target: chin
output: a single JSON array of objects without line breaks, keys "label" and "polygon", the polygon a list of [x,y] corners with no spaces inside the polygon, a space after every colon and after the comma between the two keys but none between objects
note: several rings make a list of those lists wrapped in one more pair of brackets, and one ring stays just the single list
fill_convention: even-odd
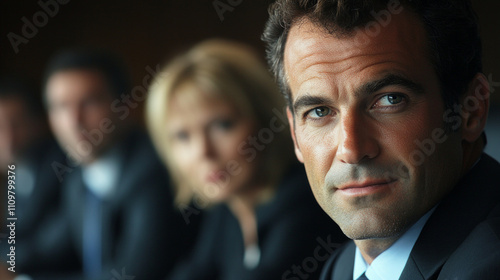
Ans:
[{"label": "chin", "polygon": [[363,212],[352,215],[338,215],[333,219],[339,226],[345,235],[349,238],[355,240],[390,238],[400,236],[408,227],[408,223],[399,217],[392,215],[385,215],[378,213],[366,213],[366,211],[361,211]]},{"label": "chin", "polygon": [[210,191],[207,188],[203,194],[203,195],[211,205],[222,203],[226,202],[230,198],[230,194],[219,189],[218,188],[216,192],[212,191],[214,190]]},{"label": "chin", "polygon": [[71,158],[71,161],[78,165],[87,165],[95,161],[96,159],[97,158],[91,155],[87,155],[83,156],[79,154],[72,154],[68,153],[67,155]]},{"label": "chin", "polygon": [[350,229],[342,232],[349,238],[353,240],[358,240],[379,239],[392,238],[400,236],[404,233],[404,230],[397,229],[393,228],[387,228],[365,229],[361,229]]}]

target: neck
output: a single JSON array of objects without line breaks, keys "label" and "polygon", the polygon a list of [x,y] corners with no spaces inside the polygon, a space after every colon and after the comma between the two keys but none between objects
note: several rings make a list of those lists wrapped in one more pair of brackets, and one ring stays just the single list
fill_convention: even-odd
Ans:
[{"label": "neck", "polygon": [[92,145],[93,151],[92,149],[93,153],[82,159],[82,163],[81,161],[82,166],[88,166],[102,158],[107,153],[116,146],[120,144],[121,140],[126,138],[127,134],[130,130],[123,127],[117,125],[115,129],[112,134],[108,134],[104,135],[105,139],[96,145]]},{"label": "neck", "polygon": [[247,189],[246,191],[236,195],[228,201],[228,205],[233,214],[239,222],[243,236],[245,247],[256,244],[258,240],[257,231],[257,222],[255,210],[257,206],[269,197],[270,191],[271,188],[259,185]]},{"label": "neck", "polygon": [[257,223],[255,211],[255,206],[252,201],[244,197],[234,197],[228,204],[230,209],[238,221],[240,225],[245,247],[252,245],[257,243]]},{"label": "neck", "polygon": [[464,140],[462,144],[463,148],[463,164],[461,174],[462,175],[466,174],[473,166],[477,161],[480,157],[484,149],[485,144],[482,136],[481,138],[476,141],[472,143],[466,142]]},{"label": "neck", "polygon": [[359,249],[362,255],[366,262],[370,265],[376,257],[386,250],[391,246],[398,240],[400,236],[395,237],[371,239],[357,240],[354,241],[356,245]]}]

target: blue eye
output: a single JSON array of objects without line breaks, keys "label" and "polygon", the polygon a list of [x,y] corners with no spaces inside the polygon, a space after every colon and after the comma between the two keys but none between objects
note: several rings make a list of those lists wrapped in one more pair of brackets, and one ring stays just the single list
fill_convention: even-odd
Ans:
[{"label": "blue eye", "polygon": [[235,125],[235,121],[228,119],[222,119],[214,121],[213,125],[218,128],[223,130],[228,131],[232,129]]},{"label": "blue eye", "polygon": [[174,134],[174,138],[177,140],[182,141],[184,142],[189,140],[189,134],[185,131],[179,131]]},{"label": "blue eye", "polygon": [[396,105],[404,101],[405,100],[404,96],[397,94],[388,94],[379,99],[379,102],[382,103],[377,105],[380,106],[387,106]]},{"label": "blue eye", "polygon": [[330,114],[331,113],[331,109],[327,107],[321,106],[323,107],[318,107],[313,109],[308,112],[308,115],[313,118],[322,118]]}]

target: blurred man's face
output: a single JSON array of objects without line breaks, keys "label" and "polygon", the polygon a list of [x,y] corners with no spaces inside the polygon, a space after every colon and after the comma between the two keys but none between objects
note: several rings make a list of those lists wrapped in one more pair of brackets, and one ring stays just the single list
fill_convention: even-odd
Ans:
[{"label": "blurred man's face", "polygon": [[[285,50],[285,69],[291,90],[294,110],[294,118],[289,113],[289,120],[294,126],[293,130],[297,156],[305,165],[313,192],[320,205],[339,225],[347,236],[354,239],[397,237],[437,203],[457,182],[462,162],[461,138],[458,133],[444,134],[443,105],[438,78],[426,53],[428,49],[425,31],[421,23],[414,15],[404,12],[393,16],[389,25],[381,28],[381,32],[367,42],[361,33],[346,37],[335,37],[307,20],[294,24],[290,31]],[[435,145],[432,150],[430,144],[422,151],[421,145],[422,141]]]},{"label": "blurred man's face", "polygon": [[26,105],[23,100],[15,97],[10,97],[6,98],[0,98],[0,162],[4,166],[17,160],[30,145],[34,141],[39,137],[42,131],[41,125],[41,121],[34,118],[28,110]]},{"label": "blurred man's face", "polygon": [[114,137],[101,128],[110,126],[110,121],[114,126],[116,122],[116,118],[111,110],[112,96],[111,91],[102,74],[96,71],[84,70],[69,70],[65,71],[57,72],[51,76],[47,83],[46,90],[46,95],[49,111],[49,121],[52,129],[61,146],[75,159],[84,163],[89,163],[96,159],[109,145]]}]

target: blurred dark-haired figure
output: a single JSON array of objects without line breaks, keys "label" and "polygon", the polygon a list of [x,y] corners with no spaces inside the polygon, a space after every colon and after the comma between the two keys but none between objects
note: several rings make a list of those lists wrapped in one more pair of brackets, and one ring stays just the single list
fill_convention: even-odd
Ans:
[{"label": "blurred dark-haired figure", "polygon": [[[28,270],[55,269],[59,264],[37,261],[33,261],[37,251],[46,252],[51,250],[58,240],[54,239],[54,232],[60,231],[63,226],[63,221],[59,215],[61,191],[60,182],[51,167],[51,162],[63,160],[64,155],[50,134],[48,128],[40,94],[30,82],[17,76],[5,76],[0,79],[0,161],[2,196],[2,233],[7,229],[6,236],[1,236],[1,259],[10,258],[7,254],[11,253],[10,246],[14,244],[16,256],[15,266],[24,268]],[[15,219],[15,239],[7,239],[11,232],[5,223],[7,217]],[[7,193],[7,184],[10,180],[10,187]],[[13,195],[13,199],[8,200],[8,195]],[[7,205],[13,206],[11,213]],[[8,169],[12,172],[7,176]],[[6,278],[2,274],[1,279]]]},{"label": "blurred dark-haired figure", "polygon": [[14,163],[15,160],[27,156],[29,148],[44,139],[49,135],[40,96],[37,91],[31,83],[18,77],[4,77],[0,78],[0,165],[2,169],[8,164]]},{"label": "blurred dark-haired figure", "polygon": [[[286,119],[283,115],[284,104],[281,100],[278,89],[266,68],[255,53],[245,45],[224,40],[213,40],[202,43],[171,62],[156,78],[151,88],[146,110],[149,129],[158,150],[166,163],[175,183],[177,205],[185,209],[187,219],[198,214],[203,206],[208,208],[193,254],[184,264],[179,266],[169,278],[177,280],[189,280],[280,279],[297,275],[315,280],[324,261],[344,237],[336,226],[332,225],[316,204],[309,188],[303,167],[294,160],[292,146],[288,135]],[[321,245],[327,242],[331,245],[325,248]]]},{"label": "blurred dark-haired figure", "polygon": [[[58,232],[59,242],[53,249],[32,255],[35,262],[56,261],[64,264],[71,255],[76,255],[77,269],[74,273],[62,273],[64,266],[58,271],[26,271],[35,279],[120,279],[124,277],[139,279],[163,279],[177,258],[188,247],[189,239],[185,232],[187,228],[181,216],[172,206],[173,199],[168,184],[168,177],[147,136],[132,126],[130,121],[116,109],[128,105],[121,101],[129,95],[128,79],[119,61],[105,52],[93,50],[69,50],[60,53],[51,59],[46,69],[44,95],[51,128],[58,142],[67,155],[64,161],[51,163],[51,167],[62,183],[63,214],[66,220],[67,229]],[[20,266],[19,272],[24,272]]]}]

